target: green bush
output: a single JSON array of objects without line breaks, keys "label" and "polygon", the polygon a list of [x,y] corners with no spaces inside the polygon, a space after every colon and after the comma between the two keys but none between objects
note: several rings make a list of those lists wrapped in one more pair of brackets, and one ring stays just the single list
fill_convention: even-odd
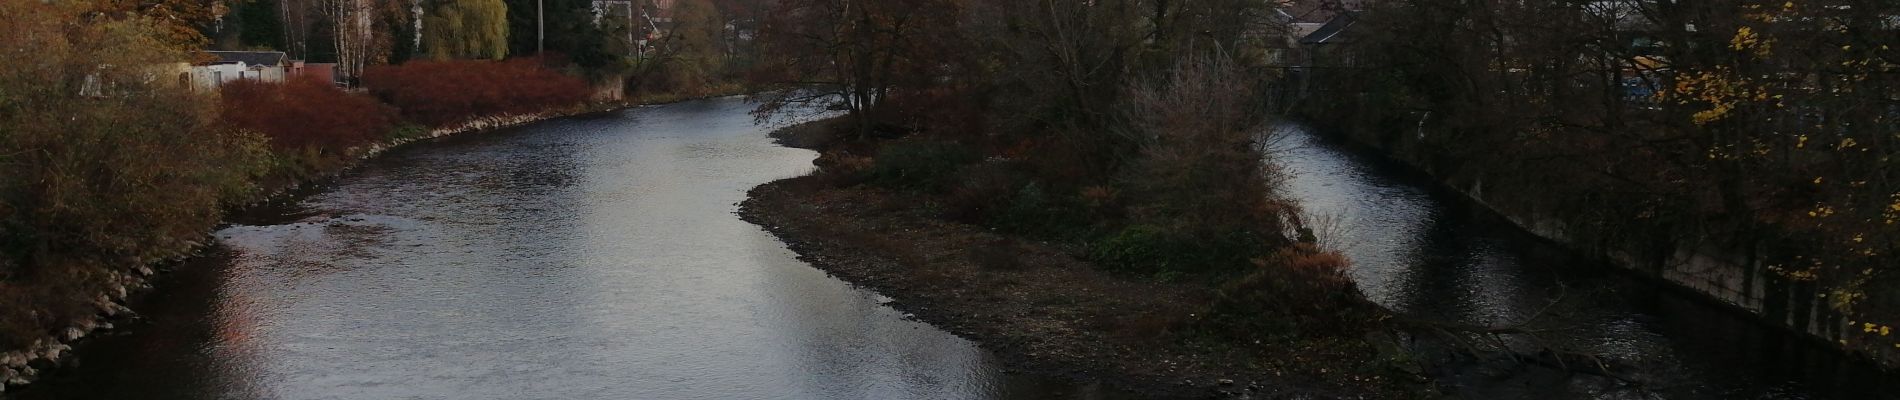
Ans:
[{"label": "green bush", "polygon": [[1126,228],[1091,245],[1089,249],[1090,258],[1102,265],[1111,269],[1128,271],[1143,270],[1166,270],[1170,268],[1168,255],[1178,253],[1182,246],[1157,227],[1145,225],[1138,225]]},{"label": "green bush", "polygon": [[981,163],[967,166],[958,171],[955,183],[943,202],[945,218],[966,223],[979,224],[1013,233],[1059,240],[1084,240],[1094,236],[1094,222],[1108,219],[1086,206],[1081,198],[1062,194],[1072,191],[1050,188],[1057,187],[1047,181],[1035,179],[1024,164],[1011,161]]},{"label": "green bush", "polygon": [[1170,229],[1153,225],[1133,225],[1099,239],[1089,246],[1088,255],[1091,260],[1111,270],[1134,273],[1161,275],[1231,271],[1239,270],[1249,264],[1248,260],[1269,249],[1268,242],[1258,235],[1243,231],[1230,232],[1205,238],[1197,238],[1178,229]]},{"label": "green bush", "polygon": [[975,151],[963,145],[944,141],[908,141],[888,145],[878,152],[874,163],[868,172],[872,182],[881,186],[904,189],[940,192],[947,190],[955,183],[958,169],[981,160],[981,156]]},{"label": "green bush", "polygon": [[426,127],[414,124],[402,124],[391,129],[387,136],[393,140],[400,140],[415,139],[425,137],[430,134],[430,130]]},{"label": "green bush", "polygon": [[1099,216],[1092,214],[1073,197],[1056,195],[1044,185],[1033,182],[1022,186],[1009,198],[1009,202],[989,219],[990,224],[1009,231],[1048,238],[1068,240],[1084,240],[1094,235],[1095,230],[1094,221],[1100,220]]}]

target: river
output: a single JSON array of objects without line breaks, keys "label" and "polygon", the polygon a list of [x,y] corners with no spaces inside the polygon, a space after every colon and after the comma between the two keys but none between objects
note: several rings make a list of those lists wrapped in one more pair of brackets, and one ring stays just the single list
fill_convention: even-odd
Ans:
[{"label": "river", "polygon": [[1387,161],[1294,123],[1278,125],[1269,156],[1285,175],[1284,194],[1305,207],[1323,245],[1343,251],[1354,262],[1349,274],[1372,300],[1410,317],[1496,327],[1512,326],[1537,331],[1535,335],[1510,337],[1505,345],[1526,353],[1551,347],[1600,356],[1617,370],[1615,378],[1578,374],[1508,362],[1460,364],[1441,373],[1440,379],[1467,398],[1572,399],[1739,399],[1890,398],[1898,394],[1894,380],[1805,339],[1759,323],[1696,296],[1660,286],[1578,256],[1528,234],[1452,192]]},{"label": "river", "polygon": [[[401,148],[372,161],[288,204],[256,210],[217,232],[218,246],[161,277],[157,289],[132,305],[141,315],[87,341],[42,381],[9,396],[20,399],[709,399],[764,398],[979,399],[1103,397],[1102,388],[1008,373],[997,358],[966,340],[911,319],[885,305],[888,299],[836,280],[800,261],[770,234],[735,217],[735,206],[754,185],[807,172],[814,153],[773,145],[737,99],[715,99],[565,118]],[[1467,398],[1561,398],[1778,399],[1878,397],[1879,378],[1810,345],[1702,301],[1619,274],[1536,240],[1401,169],[1288,123],[1272,157],[1287,174],[1286,194],[1311,210],[1324,244],[1344,251],[1356,262],[1351,274],[1371,298],[1406,315],[1477,324],[1520,325],[1539,331],[1541,344],[1599,354],[1628,369],[1620,381],[1505,363],[1472,362],[1438,373]]]},{"label": "river", "polygon": [[220,245],[161,278],[158,289],[132,306],[143,316],[86,343],[49,376],[11,396],[21,399],[711,399],[768,398],[968,399],[1088,397],[1094,389],[1008,373],[994,356],[962,338],[913,320],[883,304],[889,300],[834,279],[802,262],[775,237],[735,216],[736,205],[752,186],[809,171],[814,152],[775,146],[748,114],[750,105],[728,97],[548,121],[406,147],[377,158],[288,206],[265,210],[216,232]]}]

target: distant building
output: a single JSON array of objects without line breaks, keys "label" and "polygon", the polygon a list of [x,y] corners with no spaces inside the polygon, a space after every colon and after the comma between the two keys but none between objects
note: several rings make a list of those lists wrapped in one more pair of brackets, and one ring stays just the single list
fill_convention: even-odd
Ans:
[{"label": "distant building", "polygon": [[1362,12],[1322,9],[1305,13],[1307,17],[1324,15],[1328,18],[1322,23],[1308,22],[1303,18],[1290,13],[1282,14],[1281,20],[1286,21],[1288,48],[1276,54],[1270,54],[1270,62],[1282,69],[1281,79],[1275,84],[1277,93],[1274,102],[1283,106],[1289,106],[1305,100],[1317,90],[1324,90],[1314,86],[1315,82],[1351,81],[1350,76],[1359,73],[1362,66],[1356,49],[1347,45],[1355,40],[1357,35],[1353,29]]},{"label": "distant building", "polygon": [[676,3],[672,0],[592,0],[592,7],[595,25],[609,34],[609,47],[614,53],[630,57],[642,57],[654,50],[654,44],[665,38],[672,26],[672,14]]},{"label": "distant building", "polygon": [[1351,29],[1356,23],[1359,16],[1357,12],[1341,12],[1334,15],[1330,20],[1299,39],[1300,44],[1308,50],[1307,68],[1349,68],[1358,66],[1357,57],[1349,50],[1342,49],[1341,45],[1352,41]]},{"label": "distant building", "polygon": [[339,83],[336,73],[337,63],[308,63],[302,60],[291,60],[289,65],[285,68],[285,74],[287,78],[295,79],[299,78],[308,77],[326,82]]},{"label": "distant building", "polygon": [[307,63],[301,60],[290,60],[283,51],[207,51],[206,53],[214,57],[213,61],[188,66],[180,76],[180,80],[199,90],[215,90],[225,83],[245,79],[267,82],[284,82],[287,78],[308,77],[336,83],[336,63]]},{"label": "distant building", "polygon": [[276,51],[208,51],[207,54],[216,57],[214,61],[194,65],[189,68],[189,78],[194,88],[205,90],[214,90],[225,83],[242,79],[251,79],[269,82],[282,82],[285,77],[285,67],[290,63],[285,53]]},{"label": "distant building", "polygon": [[1332,20],[1341,13],[1364,11],[1369,1],[1359,0],[1287,0],[1282,2],[1279,11],[1292,19],[1294,23],[1318,26]]}]

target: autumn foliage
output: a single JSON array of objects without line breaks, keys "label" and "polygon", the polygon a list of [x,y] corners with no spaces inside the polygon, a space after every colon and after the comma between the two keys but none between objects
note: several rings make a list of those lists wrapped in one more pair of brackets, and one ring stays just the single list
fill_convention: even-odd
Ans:
[{"label": "autumn foliage", "polygon": [[222,118],[229,126],[264,134],[275,147],[282,149],[313,147],[341,149],[364,144],[383,137],[397,121],[396,111],[370,97],[348,93],[327,82],[314,79],[296,79],[281,83],[241,80],[221,85]]},{"label": "autumn foliage", "polygon": [[546,67],[538,59],[514,59],[503,61],[454,60],[448,61],[416,61],[398,65],[371,67],[362,79],[365,86],[378,97],[400,109],[403,116],[411,121],[432,126],[445,126],[489,116],[533,113],[581,104],[589,98],[589,86],[580,79],[568,76]]},{"label": "autumn foliage", "polygon": [[189,54],[163,45],[169,27],[141,16],[98,15],[78,2],[0,1],[0,53],[29,56],[0,70],[0,194],[0,347],[10,351],[48,341],[76,322],[111,308],[138,266],[184,255],[218,223],[221,206],[249,198],[256,188],[248,178],[259,171],[265,151],[256,138],[217,127],[212,100],[166,79],[152,79],[151,66],[182,62]]}]

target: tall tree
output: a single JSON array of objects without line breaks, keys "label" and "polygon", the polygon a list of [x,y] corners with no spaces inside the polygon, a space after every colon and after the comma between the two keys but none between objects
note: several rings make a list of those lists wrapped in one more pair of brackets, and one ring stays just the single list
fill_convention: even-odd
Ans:
[{"label": "tall tree", "polygon": [[501,59],[508,55],[507,41],[510,29],[507,23],[508,7],[500,0],[461,0],[457,1],[439,1],[425,13],[423,27],[423,44],[426,54],[434,58]]},{"label": "tall tree", "polygon": [[334,49],[339,75],[348,78],[358,77],[370,60],[374,46],[373,18],[375,9],[368,0],[316,0],[317,13],[328,21],[330,39]]},{"label": "tall tree", "polygon": [[316,57],[312,50],[328,54],[327,46],[321,47],[312,47],[311,42],[317,26],[315,7],[318,0],[274,0],[281,23],[283,50],[292,58],[312,61],[327,60],[332,59]]},{"label": "tall tree", "polygon": [[668,45],[672,47],[670,60],[665,60],[669,67],[670,86],[676,90],[696,91],[709,85],[722,71],[726,20],[709,0],[676,0],[672,14],[673,27],[668,34],[670,38]]},{"label": "tall tree", "polygon": [[152,20],[158,32],[158,38],[171,45],[186,48],[201,48],[209,42],[203,32],[212,29],[220,18],[230,12],[224,0],[96,0],[92,5],[96,12],[118,18],[137,16]]},{"label": "tall tree", "polygon": [[943,49],[962,40],[956,27],[964,7],[954,0],[787,0],[778,3],[759,34],[766,54],[754,73],[754,84],[767,88],[785,88],[796,85],[803,90],[770,92],[763,95],[759,115],[766,116],[799,104],[836,101],[855,121],[859,135],[867,135],[893,92],[921,90],[943,82],[943,66],[957,64],[969,55]]},{"label": "tall tree", "polygon": [[371,65],[397,63],[413,58],[419,49],[420,36],[417,29],[420,21],[417,14],[420,10],[420,2],[413,0],[366,0],[371,3],[369,9],[371,14],[370,33],[367,61]]},{"label": "tall tree", "polygon": [[[539,22],[545,19],[545,51],[563,54],[576,63],[588,68],[597,68],[611,65],[619,59],[605,49],[605,34],[596,23],[596,18],[591,0],[507,0],[509,36],[507,46],[511,53],[521,55],[534,54],[543,41],[536,37],[540,30]],[[539,13],[545,13],[541,19]]]},{"label": "tall tree", "polygon": [[237,6],[236,14],[240,27],[239,40],[244,47],[264,47],[281,50],[285,49],[283,20],[280,15],[280,9],[277,1],[258,0],[243,3]]}]

